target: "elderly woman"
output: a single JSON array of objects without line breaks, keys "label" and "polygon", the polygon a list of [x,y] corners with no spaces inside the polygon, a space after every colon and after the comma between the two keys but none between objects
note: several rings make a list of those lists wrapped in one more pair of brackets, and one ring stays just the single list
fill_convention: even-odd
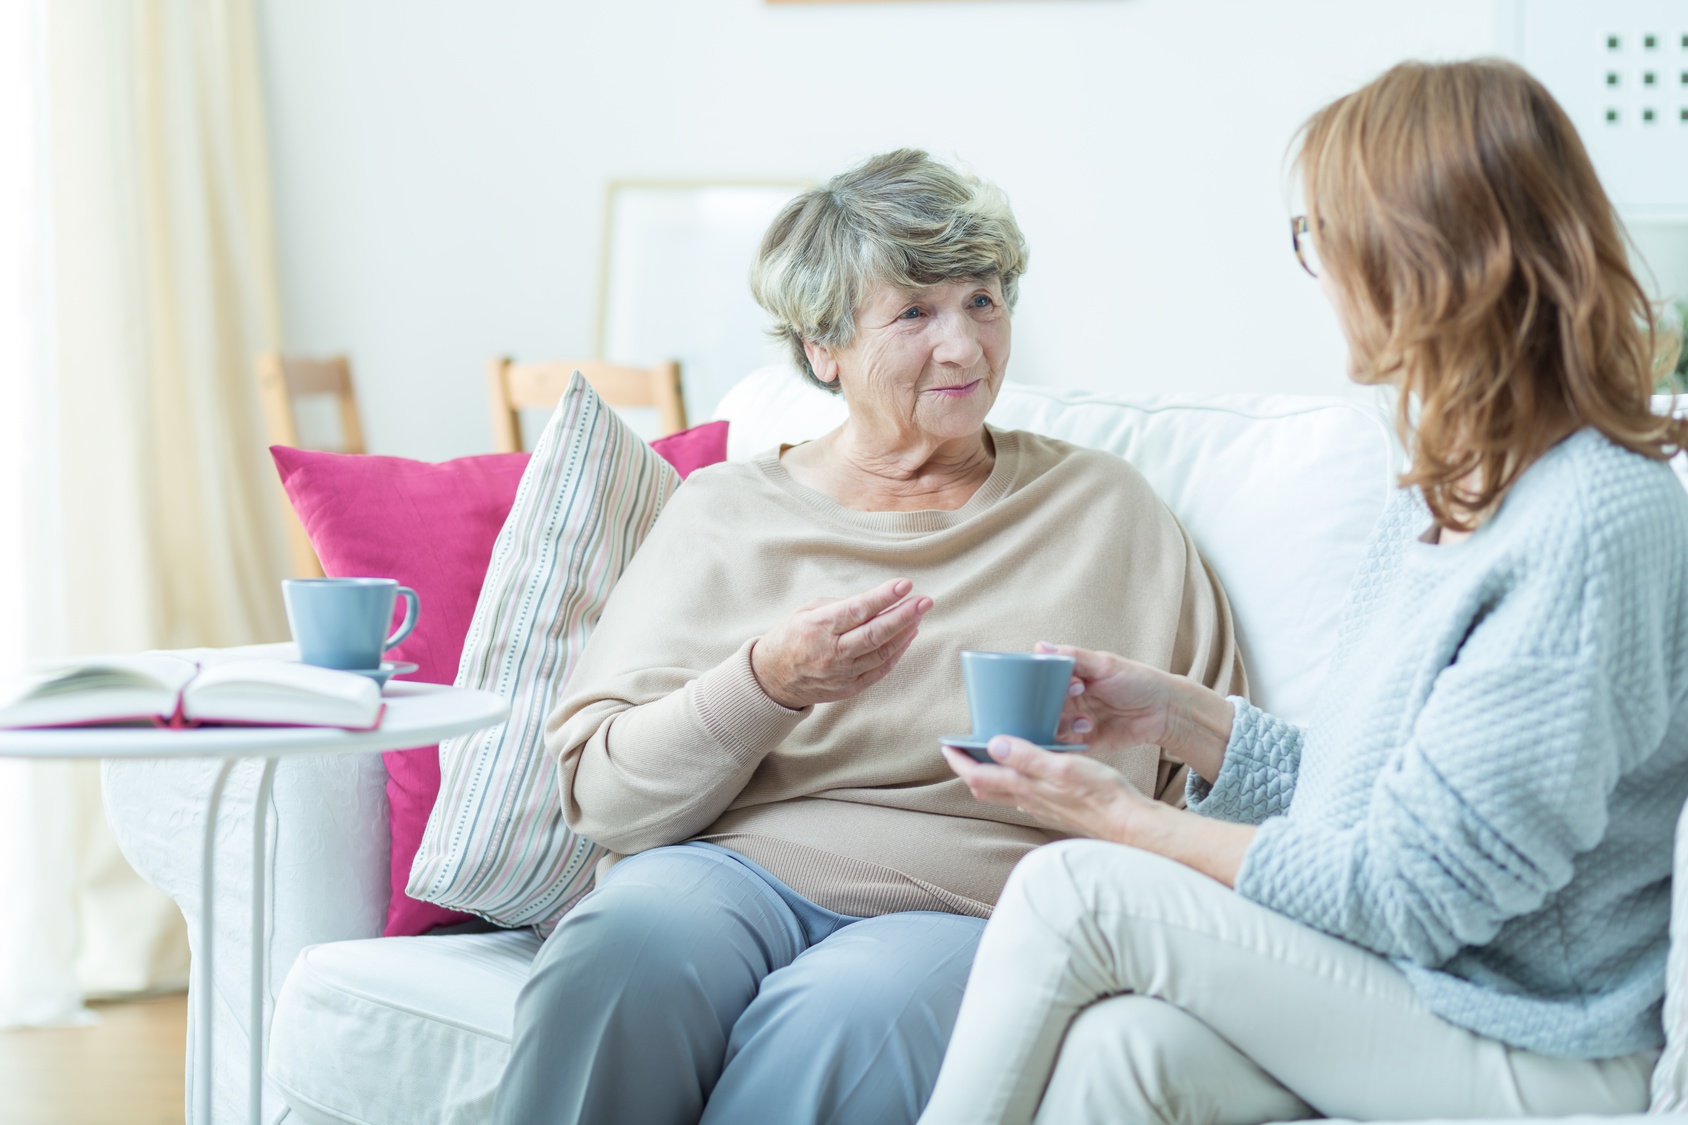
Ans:
[{"label": "elderly woman", "polygon": [[1511,63],[1402,65],[1312,117],[1300,153],[1308,215],[1296,223],[1298,250],[1329,296],[1348,338],[1355,378],[1396,385],[1412,462],[1356,576],[1323,698],[1306,730],[1132,659],[1077,649],[1077,697],[1064,724],[1101,750],[1152,741],[1190,764],[1189,811],[1151,802],[1100,764],[1005,741],[987,765],[950,757],[980,799],[1028,809],[1047,826],[1098,838],[1040,849],[1018,867],[987,930],[926,1123],[1257,1122],[1318,1116],[1403,1119],[1636,1113],[1644,1108],[1660,1043],[1673,825],[1688,793],[1688,500],[1664,460],[1688,439],[1688,425],[1650,413],[1653,366],[1647,302],[1628,267],[1620,229],[1571,123],[1543,88]]},{"label": "elderly woman", "polygon": [[[622,856],[544,944],[518,1004],[512,1060],[496,1102],[499,1122],[912,1122],[926,1101],[956,1014],[977,938],[1012,867],[1028,851],[1063,835],[1014,810],[980,806],[943,763],[937,739],[968,726],[958,658],[963,648],[1027,650],[1050,627],[1223,692],[1243,688],[1226,600],[1187,536],[1137,473],[1115,457],[984,424],[1010,359],[1010,315],[1027,250],[1002,194],[917,152],[884,154],[798,198],[773,222],[755,268],[754,286],[807,378],[849,404],[848,421],[822,439],[697,472],[676,494],[617,587],[548,728],[569,825]],[[1120,747],[1098,756],[1145,792],[1179,798],[1183,770],[1153,746]]]}]

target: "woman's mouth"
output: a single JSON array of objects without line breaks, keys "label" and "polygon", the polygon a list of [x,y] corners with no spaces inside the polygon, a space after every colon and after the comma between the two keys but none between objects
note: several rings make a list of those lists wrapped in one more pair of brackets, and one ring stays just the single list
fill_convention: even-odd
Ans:
[{"label": "woman's mouth", "polygon": [[963,398],[977,388],[981,380],[975,379],[969,382],[945,386],[930,388],[929,393],[945,398]]}]

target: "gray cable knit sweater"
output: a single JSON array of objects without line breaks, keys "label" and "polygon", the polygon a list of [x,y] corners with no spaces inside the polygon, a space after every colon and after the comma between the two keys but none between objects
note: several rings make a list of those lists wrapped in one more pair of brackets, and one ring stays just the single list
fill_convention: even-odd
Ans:
[{"label": "gray cable knit sweater", "polygon": [[1494,518],[1465,542],[1441,547],[1421,540],[1432,520],[1417,491],[1402,491],[1386,511],[1350,592],[1331,672],[1309,728],[1297,728],[1234,698],[1236,721],[1221,772],[1212,787],[1191,774],[1189,806],[1208,816],[1261,825],[1238,874],[1237,889],[1252,900],[1392,959],[1435,1013],[1480,1034],[1546,1054],[1590,1058],[1617,1056],[1661,1045],[1673,826],[1688,794],[1688,498],[1670,470],[1583,429],[1529,467]]}]

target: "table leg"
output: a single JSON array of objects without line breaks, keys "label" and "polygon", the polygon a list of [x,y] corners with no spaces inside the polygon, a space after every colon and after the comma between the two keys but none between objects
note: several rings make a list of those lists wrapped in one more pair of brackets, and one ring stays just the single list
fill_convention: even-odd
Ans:
[{"label": "table leg", "polygon": [[249,1095],[249,1118],[251,1125],[261,1125],[265,1057],[264,1044],[266,1029],[264,1014],[267,989],[267,941],[264,929],[267,888],[267,861],[266,838],[267,810],[278,760],[272,758],[265,761],[254,805],[251,896],[249,1047],[250,1052]]},{"label": "table leg", "polygon": [[211,792],[202,842],[201,887],[201,932],[193,967],[198,978],[194,1125],[212,1125],[212,1089],[214,997],[213,954],[214,933],[214,863],[217,820],[222,797],[235,760],[231,758],[221,763]]}]

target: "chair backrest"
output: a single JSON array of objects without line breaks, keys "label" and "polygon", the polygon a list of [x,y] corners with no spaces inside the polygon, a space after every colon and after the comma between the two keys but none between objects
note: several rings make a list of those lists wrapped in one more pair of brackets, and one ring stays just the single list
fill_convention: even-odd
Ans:
[{"label": "chair backrest", "polygon": [[[298,399],[316,396],[333,396],[337,401],[341,430],[341,446],[333,452],[360,454],[366,452],[348,358],[343,355],[319,359],[283,356],[271,351],[256,356],[255,369],[269,443],[301,447],[294,404]],[[296,577],[322,577],[323,570],[300,521],[283,493],[283,518],[288,532],[290,556]]]},{"label": "chair backrest", "polygon": [[553,409],[577,369],[609,407],[654,407],[658,413],[661,437],[687,428],[679,363],[665,360],[648,368],[629,367],[596,360],[565,360],[538,362],[517,362],[507,357],[496,357],[488,361],[488,380],[495,448],[496,452],[519,452],[523,450],[519,411],[532,408]]}]

